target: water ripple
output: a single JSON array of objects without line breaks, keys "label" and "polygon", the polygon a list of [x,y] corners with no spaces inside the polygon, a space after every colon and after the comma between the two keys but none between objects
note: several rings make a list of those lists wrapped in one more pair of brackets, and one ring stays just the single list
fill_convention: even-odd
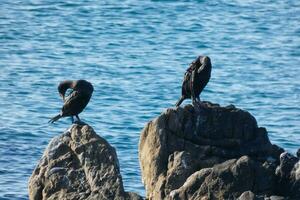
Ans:
[{"label": "water ripple", "polygon": [[61,101],[56,91],[57,83],[64,79],[87,79],[94,84],[95,90],[92,100],[81,117],[93,126],[96,132],[105,138],[117,149],[126,190],[135,191],[144,196],[145,192],[141,181],[138,157],[138,145],[139,135],[146,122],[159,114],[166,108],[174,105],[180,94],[180,86],[184,71],[190,62],[199,54],[205,54],[211,57],[213,64],[212,79],[200,98],[225,105],[232,104],[250,111],[257,119],[259,125],[267,128],[272,141],[293,153],[299,148],[300,130],[300,88],[299,69],[300,57],[300,28],[300,2],[295,0],[271,1],[220,0],[214,1],[194,1],[150,0],[141,2],[136,0],[116,1],[56,1],[52,0],[38,1],[15,1],[2,0],[0,9],[0,112],[0,199],[27,199],[27,181],[46,146],[52,137],[61,133],[70,125],[70,119],[64,119],[53,125],[46,124],[49,118],[59,112]]}]

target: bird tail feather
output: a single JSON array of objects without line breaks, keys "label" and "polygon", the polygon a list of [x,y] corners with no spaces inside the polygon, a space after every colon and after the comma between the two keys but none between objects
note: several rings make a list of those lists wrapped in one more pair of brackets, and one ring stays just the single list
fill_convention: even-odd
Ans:
[{"label": "bird tail feather", "polygon": [[48,123],[53,123],[62,117],[61,114],[59,114],[57,115],[48,121]]}]

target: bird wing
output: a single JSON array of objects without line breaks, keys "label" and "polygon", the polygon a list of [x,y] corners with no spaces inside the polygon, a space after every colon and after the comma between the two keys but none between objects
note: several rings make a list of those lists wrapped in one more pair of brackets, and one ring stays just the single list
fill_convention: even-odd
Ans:
[{"label": "bird wing", "polygon": [[197,73],[200,73],[204,70],[205,64],[202,64],[197,71]]},{"label": "bird wing", "polygon": [[184,74],[184,79],[182,85],[182,95],[188,97],[190,94],[190,87],[191,73],[190,71],[186,71],[185,76]]},{"label": "bird wing", "polygon": [[62,114],[63,116],[67,116],[74,115],[79,108],[82,100],[82,96],[79,92],[75,91],[73,91],[68,97],[65,101],[63,106],[62,109]]},{"label": "bird wing", "polygon": [[183,82],[189,81],[191,77],[191,73],[192,74],[190,71],[186,71],[184,75],[184,79]]}]

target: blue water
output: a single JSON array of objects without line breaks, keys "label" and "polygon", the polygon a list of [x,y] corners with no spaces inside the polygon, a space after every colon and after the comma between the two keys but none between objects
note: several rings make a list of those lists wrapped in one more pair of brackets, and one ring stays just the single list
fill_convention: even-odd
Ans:
[{"label": "blue water", "polygon": [[57,92],[57,82],[66,79],[86,79],[93,83],[95,90],[87,109],[79,116],[94,127],[95,131],[110,142],[117,150],[126,191],[135,191],[142,195],[146,194],[141,181],[138,157],[138,143],[141,130],[147,122],[175,103],[180,95],[180,87],[184,72],[190,62],[200,53],[211,57],[213,65],[212,78],[200,98],[224,105],[234,104],[238,107],[249,110],[257,119],[260,126],[265,126],[268,130],[271,141],[294,153],[300,145],[300,65],[300,0],[267,1],[254,0],[180,1],[139,1],[135,0],[115,1],[80,0],[76,1],[42,0],[0,0],[0,199],[28,199],[27,184],[30,175],[51,138],[60,134],[70,126],[70,119],[63,119],[54,124],[47,124],[48,119],[57,114],[62,104]]}]

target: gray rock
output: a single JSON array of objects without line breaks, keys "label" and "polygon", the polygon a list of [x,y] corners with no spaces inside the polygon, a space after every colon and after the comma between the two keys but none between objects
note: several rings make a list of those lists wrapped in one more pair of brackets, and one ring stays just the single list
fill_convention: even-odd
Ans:
[{"label": "gray rock", "polygon": [[277,191],[281,194],[290,194],[288,195],[294,198],[299,199],[300,199],[300,162],[299,158],[296,157],[289,153],[285,152],[280,155],[280,164],[276,169],[276,175],[278,179],[277,187]]},{"label": "gray rock", "polygon": [[243,193],[242,193],[240,197],[236,199],[239,200],[264,200],[266,199],[262,196],[258,196],[256,195],[251,191],[247,191]]},{"label": "gray rock", "polygon": [[280,164],[277,168],[276,171],[276,175],[280,176],[282,178],[289,178],[292,170],[296,164],[299,160],[298,158],[289,153],[285,152],[280,155]]},{"label": "gray rock", "polygon": [[[240,197],[236,200],[293,200],[293,199],[280,196],[274,195],[273,195],[269,197],[268,197],[265,195],[257,195],[250,191],[245,191],[247,192],[242,193]],[[294,200],[296,200],[295,198]]]},{"label": "gray rock", "polygon": [[[255,173],[258,177],[255,178],[256,182],[253,187],[246,187],[235,191],[235,197],[248,190],[267,194],[272,191],[274,186],[275,168],[279,163],[279,156],[283,151],[283,149],[270,143],[267,133],[265,128],[258,127],[255,118],[248,112],[234,107],[234,106],[221,107],[217,104],[205,102],[201,109],[195,109],[190,105],[185,106],[184,108],[168,109],[158,117],[148,123],[143,130],[140,137],[139,152],[139,156],[143,182],[146,188],[147,198],[152,199],[160,199],[169,198],[170,193],[186,184],[188,180],[194,180],[198,183],[205,180],[205,175],[210,175],[209,171],[213,169],[214,165],[223,163],[231,159],[238,159],[246,154],[251,158],[250,164],[247,169],[252,173],[254,168],[259,170]],[[182,199],[187,199],[188,194],[186,192]],[[241,181],[241,185],[245,185],[246,182]],[[192,179],[193,176],[197,176],[197,179]],[[255,180],[251,176],[249,180]],[[242,176],[248,177],[246,173]]]},{"label": "gray rock", "polygon": [[259,162],[252,159],[247,156],[244,156],[238,159],[232,159],[220,164],[218,164],[211,168],[207,168],[196,172],[187,179],[183,186],[176,190],[173,190],[170,194],[170,199],[174,199],[178,200],[183,199],[200,199],[204,198],[211,199],[231,199],[242,198],[259,199],[251,192],[243,194],[245,190],[246,191],[252,190],[255,192],[259,193],[266,190],[271,189],[270,187],[260,184],[260,181],[267,183],[270,178],[266,176],[262,177],[259,177],[260,174],[266,170],[263,165]]},{"label": "gray rock", "polygon": [[29,180],[29,199],[33,200],[52,199],[68,199],[72,200],[95,199],[114,199],[118,200],[133,199],[143,199],[136,194],[124,192],[124,190],[117,157],[115,149],[104,139],[97,135],[91,127],[87,125],[73,125],[68,132],[52,139],[35,169],[32,174]]},{"label": "gray rock", "polygon": [[[291,198],[286,198],[281,196],[273,195],[268,198],[266,199],[271,200],[287,200]],[[295,200],[296,200],[296,199],[295,198]]]}]

